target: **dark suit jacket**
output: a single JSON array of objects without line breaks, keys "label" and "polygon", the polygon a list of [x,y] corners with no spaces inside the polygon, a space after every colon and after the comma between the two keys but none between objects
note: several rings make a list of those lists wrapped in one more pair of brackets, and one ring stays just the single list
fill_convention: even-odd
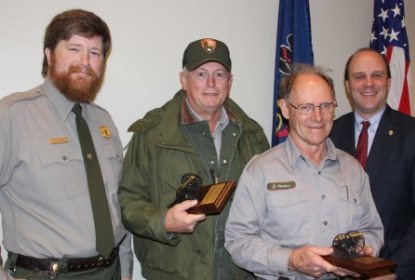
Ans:
[{"label": "dark suit jacket", "polygon": [[[373,197],[385,229],[385,244],[380,253],[380,257],[392,259],[398,263],[398,268],[396,272],[401,279],[415,279],[415,119],[394,110],[387,106],[379,124],[367,161],[365,169],[369,176]],[[355,144],[354,113],[349,113],[335,120],[330,137],[338,148],[355,155]]]}]

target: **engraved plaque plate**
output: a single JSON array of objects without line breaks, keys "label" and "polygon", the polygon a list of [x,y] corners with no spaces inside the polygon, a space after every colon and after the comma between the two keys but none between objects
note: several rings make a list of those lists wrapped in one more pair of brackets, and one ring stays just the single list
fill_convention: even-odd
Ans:
[{"label": "engraved plaque plate", "polygon": [[198,200],[198,204],[194,207],[189,209],[187,213],[194,214],[215,214],[220,213],[232,194],[236,187],[236,182],[232,180],[228,181],[210,185],[200,187],[200,191]]}]

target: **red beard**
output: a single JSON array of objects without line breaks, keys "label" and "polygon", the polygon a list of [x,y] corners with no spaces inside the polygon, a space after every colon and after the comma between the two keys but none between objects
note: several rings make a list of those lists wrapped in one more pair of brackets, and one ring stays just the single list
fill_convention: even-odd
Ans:
[{"label": "red beard", "polygon": [[[90,102],[94,101],[101,87],[103,80],[103,75],[99,76],[95,71],[88,66],[84,67],[77,65],[71,65],[66,72],[57,72],[55,68],[55,59],[52,55],[51,63],[49,67],[49,76],[51,80],[57,89],[66,97],[71,101],[81,103],[86,102]],[[76,75],[76,73],[80,73],[83,75]],[[85,77],[86,74],[89,77]]]}]

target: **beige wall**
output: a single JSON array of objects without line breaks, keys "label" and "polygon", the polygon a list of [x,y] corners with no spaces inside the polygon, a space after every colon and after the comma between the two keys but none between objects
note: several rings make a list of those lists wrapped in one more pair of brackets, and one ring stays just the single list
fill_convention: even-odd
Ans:
[{"label": "beige wall", "polygon": [[336,96],[339,106],[336,111],[336,115],[340,116],[352,109],[346,97],[343,84],[343,72],[345,63],[347,59],[357,48],[368,47],[372,23],[373,5],[373,0],[350,0],[344,1],[322,0],[310,0],[311,19],[312,25],[313,46],[315,57],[315,64],[330,68],[332,70],[331,75],[335,83]]}]

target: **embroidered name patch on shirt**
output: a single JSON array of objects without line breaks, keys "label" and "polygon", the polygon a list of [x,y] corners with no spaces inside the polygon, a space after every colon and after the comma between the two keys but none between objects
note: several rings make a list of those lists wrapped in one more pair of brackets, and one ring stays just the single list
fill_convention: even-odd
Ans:
[{"label": "embroidered name patch on shirt", "polygon": [[296,185],[295,181],[290,181],[286,182],[271,182],[267,184],[267,188],[269,191],[280,190],[291,189],[295,187]]}]

